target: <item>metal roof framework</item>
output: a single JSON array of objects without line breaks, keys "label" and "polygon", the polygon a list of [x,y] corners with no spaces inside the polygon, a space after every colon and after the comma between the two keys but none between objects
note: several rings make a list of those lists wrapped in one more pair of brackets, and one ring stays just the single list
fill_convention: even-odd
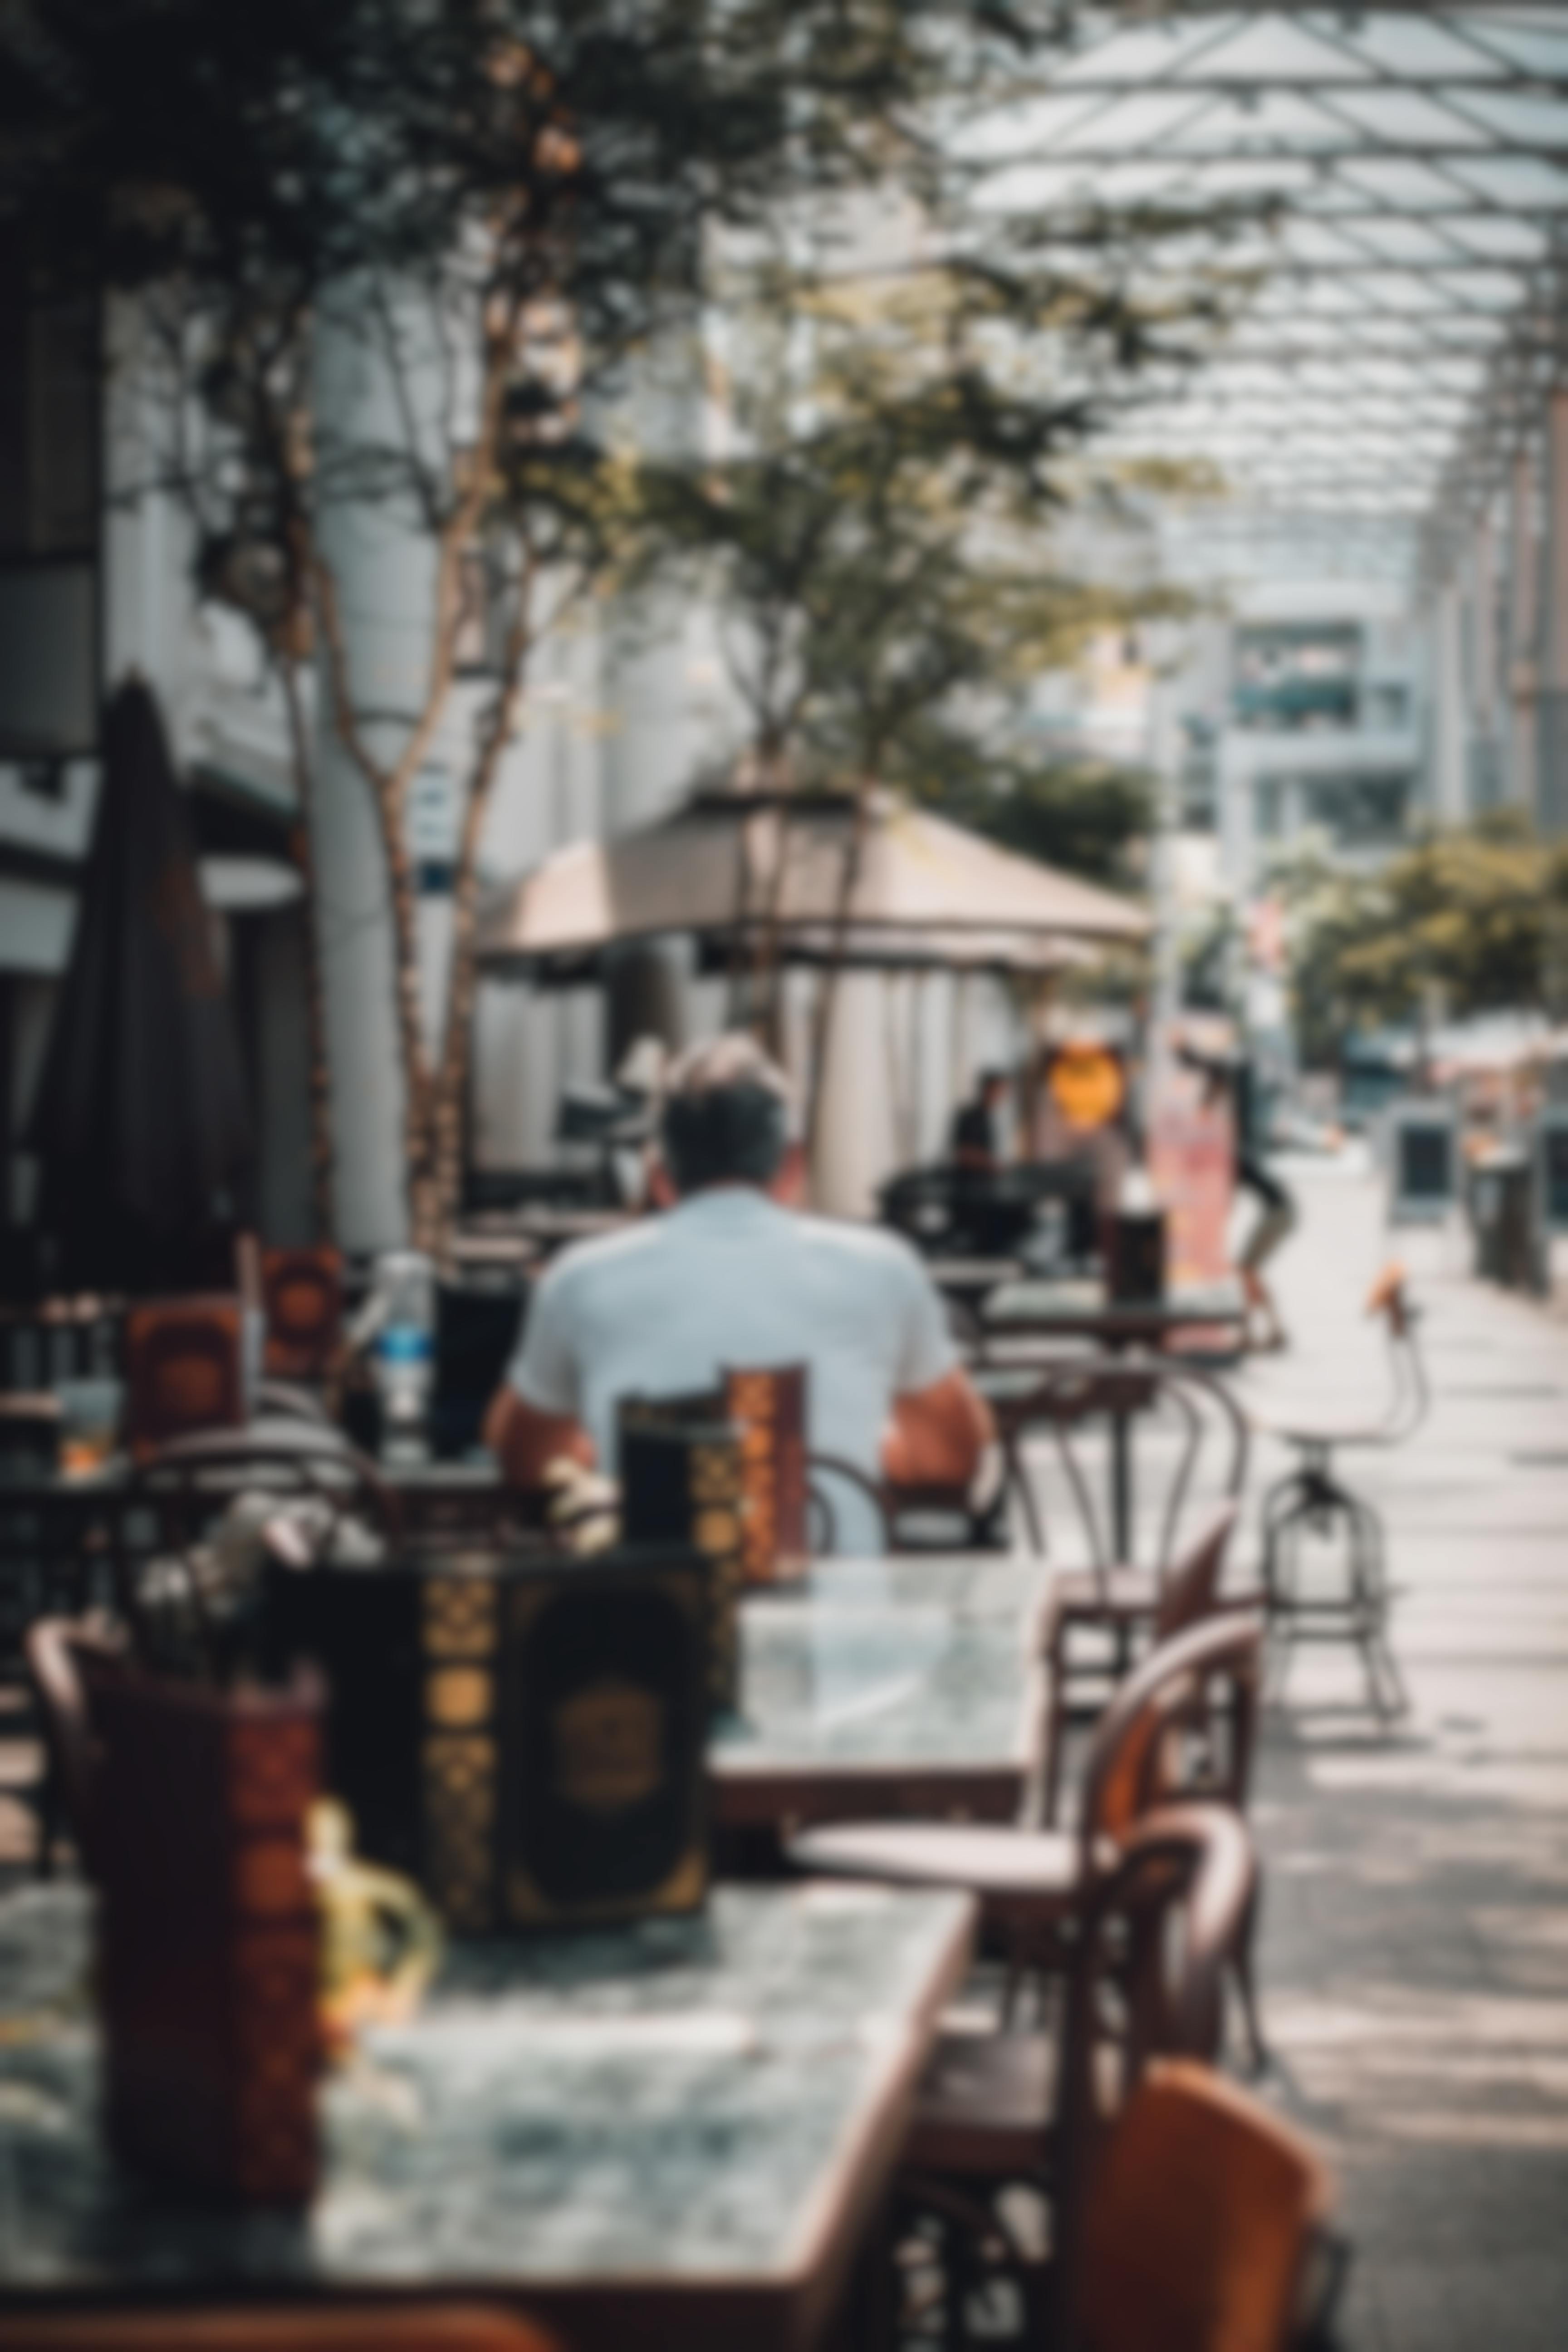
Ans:
[{"label": "metal roof framework", "polygon": [[1153,247],[1138,281],[1151,290],[1211,268],[1242,289],[1229,324],[1215,331],[1197,367],[1155,368],[1111,432],[1109,447],[1124,456],[1209,461],[1229,492],[1193,525],[1212,565],[1246,569],[1277,541],[1320,549],[1335,570],[1390,576],[1443,568],[1467,522],[1498,493],[1514,452],[1539,430],[1547,390],[1568,371],[1568,5],[1407,5],[1239,8],[1185,3],[1091,12],[1073,49],[1005,109],[967,128],[963,143],[996,206],[1041,214],[1140,205],[1182,215],[1193,227]]}]

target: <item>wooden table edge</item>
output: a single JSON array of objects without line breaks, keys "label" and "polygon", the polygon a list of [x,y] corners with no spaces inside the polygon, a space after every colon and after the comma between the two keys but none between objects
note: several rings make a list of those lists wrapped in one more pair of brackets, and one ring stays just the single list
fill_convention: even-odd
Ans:
[{"label": "wooden table edge", "polygon": [[869,1818],[938,1817],[959,1812],[978,1820],[1016,1820],[1036,1764],[1032,1756],[1009,1760],[922,1767],[905,1762],[828,1767],[760,1763],[754,1766],[710,1759],[710,1789],[715,1827],[726,1828],[789,1822],[806,1823],[862,1814]]},{"label": "wooden table edge", "polygon": [[953,1894],[953,1919],[932,1960],[919,2001],[890,2040],[857,2122],[812,2197],[793,2244],[768,2270],[685,2276],[632,2272],[528,2279],[478,2273],[410,2282],[378,2279],[269,2281],[258,2291],[255,2280],[140,2282],[131,2288],[110,2280],[64,2286],[0,2275],[0,2341],[17,2340],[5,2322],[123,2308],[226,2308],[239,2303],[298,2308],[335,2305],[395,2305],[473,2304],[510,2310],[557,2332],[563,2352],[661,2352],[678,2343],[684,2352],[731,2352],[742,2339],[747,2352],[805,2352],[818,2343],[848,2282],[868,2220],[879,2206],[903,2142],[917,2085],[942,2011],[961,1984],[972,1954],[979,1908],[971,1897]]}]

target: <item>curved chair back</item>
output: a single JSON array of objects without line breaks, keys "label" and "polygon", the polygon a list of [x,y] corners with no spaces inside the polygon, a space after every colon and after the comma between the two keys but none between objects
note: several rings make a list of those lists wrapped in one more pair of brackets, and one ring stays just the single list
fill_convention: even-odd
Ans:
[{"label": "curved chair back", "polygon": [[[1246,1417],[1224,1383],[1204,1368],[1173,1355],[1131,1353],[1082,1358],[1063,1357],[1029,1366],[994,1362],[976,1370],[976,1381],[994,1413],[1012,1492],[1016,1493],[1034,1549],[1045,1550],[1044,1534],[1023,1454],[1024,1440],[1035,1431],[1049,1435],[1092,1566],[1102,1572],[1116,1565],[1141,1565],[1168,1570],[1201,1464],[1212,1462],[1218,1492],[1225,1500],[1240,1499],[1247,1475],[1250,1434]],[[1153,1555],[1146,1560],[1114,1561],[1109,1531],[1094,1499],[1094,1481],[1082,1456],[1085,1430],[1107,1420],[1163,1424],[1169,1440]]]},{"label": "curved chair back", "polygon": [[1208,2063],[1217,2060],[1224,2041],[1224,1974],[1246,1932],[1256,1885],[1256,1859],[1247,1830],[1238,1816],[1224,1807],[1196,1804],[1156,1809],[1133,1830],[1114,1869],[1103,1874],[1081,1919],[1061,2012],[1058,2063],[1057,2242],[1070,2261],[1082,2197],[1102,2147],[1152,2063],[1163,2058],[1184,2057]]},{"label": "curved chair back", "polygon": [[205,1521],[218,1515],[236,1494],[248,1487],[276,1488],[280,1495],[306,1496],[327,1503],[335,1519],[357,1511],[383,1533],[395,1533],[399,1517],[397,1498],[374,1463],[334,1431],[302,1421],[276,1432],[217,1431],[193,1434],[165,1445],[138,1467],[132,1486],[136,1502],[153,1506],[167,1526],[168,1541],[194,1541]]},{"label": "curved chair back", "polygon": [[1263,1634],[1259,1621],[1228,1612],[1207,1619],[1156,1647],[1119,1688],[1095,1728],[1085,1774],[1079,1828],[1086,1866],[1092,1869],[1105,1840],[1121,1847],[1137,1821],[1155,1805],[1195,1793],[1242,1808],[1247,1793],[1262,1675]]},{"label": "curved chair back", "polygon": [[806,1456],[808,1549],[814,1557],[837,1549],[838,1517],[831,1486],[837,1479],[864,1496],[872,1507],[884,1549],[890,1553],[920,1554],[1006,1549],[1003,1528],[1005,1490],[1002,1476],[968,1486],[899,1486],[869,1477],[860,1467],[837,1455],[814,1451]]},{"label": "curved chair back", "polygon": [[[94,1782],[99,1759],[82,1660],[89,1658],[100,1665],[116,1665],[123,1656],[122,1644],[100,1620],[51,1617],[36,1620],[24,1635],[25,1660],[38,1703],[48,1756],[51,1790],[88,1875],[93,1871]],[[55,1808],[52,1804],[44,1817],[46,1844],[53,1831]]]},{"label": "curved chair back", "polygon": [[1102,2150],[1081,2206],[1070,2261],[1071,2305],[1065,2340],[1074,2352],[1283,2352],[1290,2341],[1309,2257],[1327,2219],[1332,2195],[1328,2175],[1311,2149],[1274,2115],[1205,2066],[1180,2058],[1151,2064]]},{"label": "curved chair back", "polygon": [[[1153,2057],[1180,2054],[1215,2062],[1224,2042],[1224,1974],[1246,1923],[1256,1884],[1256,1857],[1246,1822],[1228,1807],[1195,1802],[1156,1807],[1131,1830],[1114,1866],[1101,1874],[1082,1916],[1062,2012],[1063,2116],[1091,2131],[1104,2116],[1108,2092],[1119,2108]],[[1121,1999],[1109,2006],[1102,1997],[1107,1978],[1116,1978]]]},{"label": "curved chair back", "polygon": [[1231,1498],[1212,1514],[1162,1580],[1154,1627],[1155,1643],[1169,1640],[1214,1613],[1227,1549],[1239,1514],[1240,1503]]}]

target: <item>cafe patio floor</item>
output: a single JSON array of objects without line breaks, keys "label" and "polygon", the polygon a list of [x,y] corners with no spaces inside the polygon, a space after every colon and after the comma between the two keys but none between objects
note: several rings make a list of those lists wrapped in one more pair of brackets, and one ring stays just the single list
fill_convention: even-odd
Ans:
[{"label": "cafe patio floor", "polygon": [[[1568,1319],[1470,1279],[1468,1242],[1458,1233],[1387,1234],[1380,1190],[1358,1158],[1289,1170],[1303,1213],[1300,1234],[1277,1263],[1292,1349],[1250,1366],[1242,1385],[1249,1402],[1305,1404],[1343,1421],[1384,1397],[1382,1349],[1361,1308],[1372,1275],[1394,1254],[1410,1274],[1436,1403],[1411,1444],[1353,1473],[1385,1513],[1396,1649],[1414,1704],[1394,1734],[1383,1737],[1363,1706],[1353,1655],[1337,1649],[1301,1650],[1268,1721],[1255,1817],[1267,1877],[1262,1978],[1278,2090],[1332,2158],[1356,2253],[1342,2326],[1345,2352],[1558,2352],[1568,2340]],[[1268,1445],[1254,1465],[1253,1495],[1275,1464]]]},{"label": "cafe patio floor", "polygon": [[[1413,1696],[1410,1716],[1385,1735],[1364,1707],[1354,1657],[1337,1649],[1301,1652],[1268,1720],[1255,1817],[1267,1872],[1262,1971],[1272,2091],[1317,2137],[1337,2169],[1355,2256],[1342,2327],[1343,2352],[1559,2352],[1568,2338],[1568,1319],[1473,1282],[1459,1234],[1386,1234],[1380,1190],[1357,1157],[1289,1168],[1303,1212],[1301,1230],[1278,1263],[1292,1349],[1248,1367],[1242,1386],[1251,1402],[1300,1405],[1340,1420],[1376,1412],[1385,1395],[1383,1353],[1361,1302],[1394,1243],[1412,1278],[1436,1402],[1411,1444],[1357,1471],[1386,1515],[1396,1648]],[[0,1738],[0,1885],[21,1874],[26,1817],[3,1793],[22,1761]],[[1256,1498],[1278,1460],[1267,1444],[1255,1459],[1243,1570],[1255,1557]]]}]

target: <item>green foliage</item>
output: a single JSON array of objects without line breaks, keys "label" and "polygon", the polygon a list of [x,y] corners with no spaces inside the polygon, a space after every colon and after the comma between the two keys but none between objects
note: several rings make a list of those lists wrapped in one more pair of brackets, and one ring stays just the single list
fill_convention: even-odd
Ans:
[{"label": "green foliage", "polygon": [[1141,879],[1135,853],[1150,831],[1152,811],[1152,782],[1143,772],[1100,761],[1035,753],[1009,743],[993,751],[972,734],[930,722],[910,728],[896,745],[887,777],[919,801],[1012,850],[1103,883],[1126,887]]},{"label": "green foliage", "polygon": [[1094,633],[1184,606],[1168,592],[1118,590],[1063,575],[1050,559],[1048,529],[1068,494],[1068,463],[1099,423],[1102,404],[1082,389],[1090,373],[1111,379],[1155,341],[1165,326],[1099,282],[1106,253],[1035,267],[1026,233],[1014,253],[1002,241],[983,271],[963,256],[922,257],[892,283],[871,277],[813,286],[781,269],[763,277],[769,323],[738,339],[739,356],[724,385],[731,447],[721,458],[646,460],[636,468],[637,549],[626,575],[635,585],[674,577],[711,599],[724,617],[731,676],[750,714],[754,751],[765,770],[806,778],[846,775],[902,785],[1016,845],[1106,875],[1146,821],[1146,793],[1135,779],[1042,757],[1026,730],[1026,693],[1042,676],[1073,662]]},{"label": "green foliage", "polygon": [[1563,1011],[1564,925],[1568,923],[1568,856],[1537,841],[1518,812],[1499,812],[1467,828],[1431,832],[1371,878],[1335,872],[1321,850],[1310,846],[1277,868],[1273,879],[1289,909],[1292,991],[1304,1058],[1320,1065],[1332,1059],[1346,1031],[1371,1023],[1410,1020],[1436,1001],[1453,1018],[1501,1008]]}]

